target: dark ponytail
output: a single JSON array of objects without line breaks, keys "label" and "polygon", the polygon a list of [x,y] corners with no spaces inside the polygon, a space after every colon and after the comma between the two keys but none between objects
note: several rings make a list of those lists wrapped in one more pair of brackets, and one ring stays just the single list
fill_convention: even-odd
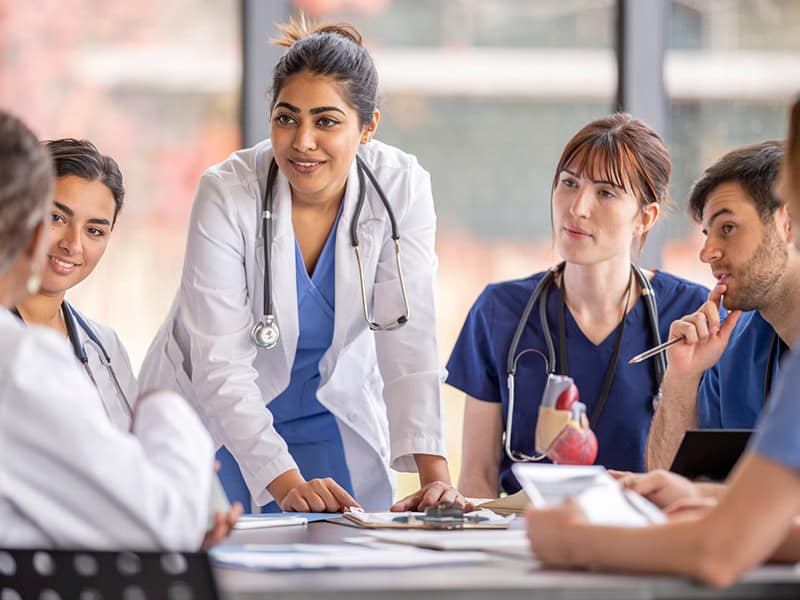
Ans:
[{"label": "dark ponytail", "polygon": [[273,72],[272,98],[271,109],[289,77],[302,72],[330,77],[340,84],[345,98],[358,111],[360,125],[363,127],[370,123],[377,107],[378,89],[377,71],[369,54],[362,44],[362,37],[354,27],[348,24],[329,24],[309,25],[301,14],[300,19],[290,19],[288,23],[277,26],[283,37],[272,40],[274,44],[289,48],[276,65]]}]

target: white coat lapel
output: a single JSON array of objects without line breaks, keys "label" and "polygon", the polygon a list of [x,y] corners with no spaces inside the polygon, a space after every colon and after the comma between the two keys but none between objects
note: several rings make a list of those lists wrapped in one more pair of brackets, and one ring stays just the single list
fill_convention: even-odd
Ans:
[{"label": "white coat lapel", "polygon": [[[266,402],[276,396],[288,386],[297,345],[298,331],[298,323],[295,260],[295,239],[292,224],[292,214],[291,197],[287,178],[279,171],[277,175],[273,192],[273,239],[271,248],[272,296],[276,318],[280,329],[280,338],[277,348],[270,350],[259,350],[260,361],[264,365],[264,369],[258,369],[264,379],[260,384],[265,393]],[[257,256],[263,272],[264,267],[263,248],[260,247]],[[263,279],[259,278],[258,285],[263,286]],[[268,160],[264,169],[270,168]]]},{"label": "white coat lapel", "polygon": [[[341,217],[336,236],[335,261],[335,320],[333,337],[331,346],[326,356],[337,356],[353,327],[360,328],[364,325],[358,266],[352,244],[351,228],[357,206],[360,189],[357,166],[354,160],[350,170]],[[371,310],[370,293],[375,276],[376,252],[380,252],[380,242],[381,220],[376,216],[373,203],[380,202],[368,179],[364,177],[366,196],[357,225],[359,246],[367,291],[368,306]]]}]

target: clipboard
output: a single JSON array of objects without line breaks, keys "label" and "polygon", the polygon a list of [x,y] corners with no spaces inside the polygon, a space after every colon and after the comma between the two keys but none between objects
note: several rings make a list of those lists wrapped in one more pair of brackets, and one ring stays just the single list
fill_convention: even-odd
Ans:
[{"label": "clipboard", "polygon": [[458,519],[428,514],[420,512],[385,512],[381,513],[347,512],[343,514],[344,518],[356,526],[367,529],[406,529],[437,530],[470,529],[474,530],[485,529],[507,529],[514,515],[504,517],[487,510],[479,510],[471,513],[462,514]]}]

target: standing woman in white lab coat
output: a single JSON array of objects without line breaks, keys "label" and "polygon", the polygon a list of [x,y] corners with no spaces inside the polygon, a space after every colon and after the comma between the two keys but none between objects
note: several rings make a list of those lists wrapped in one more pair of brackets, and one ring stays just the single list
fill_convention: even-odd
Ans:
[{"label": "standing woman in white lab coat", "polygon": [[[436,256],[434,252],[435,218],[429,177],[414,157],[373,139],[379,122],[377,72],[357,30],[348,25],[308,27],[303,19],[280,27],[283,37],[277,43],[289,49],[275,66],[270,109],[270,139],[236,153],[203,174],[194,201],[181,286],[171,314],[150,349],[140,376],[140,386],[159,385],[192,392],[199,412],[221,451],[221,478],[230,498],[273,511],[334,511],[357,503],[370,510],[386,510],[394,500],[394,480],[390,470],[419,471],[421,490],[392,506],[395,510],[422,509],[441,500],[464,504],[464,498],[451,486],[446,462],[434,304]],[[394,235],[399,236],[399,263]]]},{"label": "standing woman in white lab coat", "polygon": [[113,426],[103,411],[97,391],[77,363],[66,339],[47,328],[24,325],[10,310],[38,291],[48,251],[48,223],[52,209],[52,163],[46,149],[19,120],[0,110],[0,383],[0,547],[54,547],[102,549],[196,550],[204,537],[213,453],[210,439],[191,407],[173,392],[152,393],[139,400],[130,434]]}]

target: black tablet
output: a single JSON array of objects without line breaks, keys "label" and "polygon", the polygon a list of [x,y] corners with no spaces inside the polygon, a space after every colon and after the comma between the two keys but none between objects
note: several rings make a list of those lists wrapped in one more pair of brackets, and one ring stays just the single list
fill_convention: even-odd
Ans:
[{"label": "black tablet", "polygon": [[748,429],[725,430],[707,429],[687,430],[670,469],[670,470],[691,479],[703,478],[714,481],[724,481],[745,449],[752,430]]}]

